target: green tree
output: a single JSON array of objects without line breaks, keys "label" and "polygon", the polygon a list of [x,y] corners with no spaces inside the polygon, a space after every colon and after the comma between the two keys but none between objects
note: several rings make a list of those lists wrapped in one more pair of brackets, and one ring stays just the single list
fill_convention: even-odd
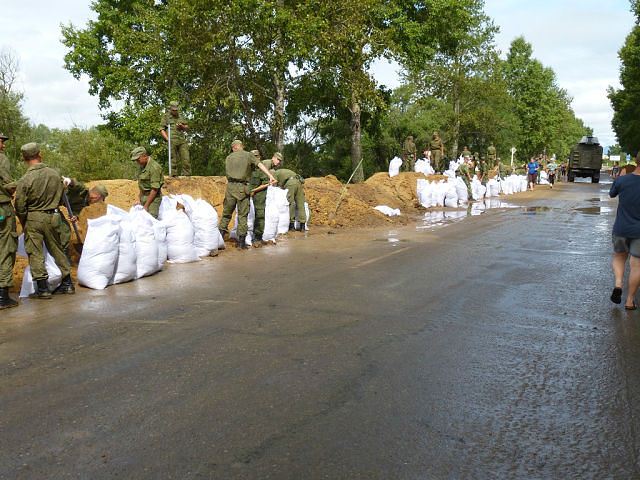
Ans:
[{"label": "green tree", "polygon": [[[621,62],[620,73],[620,89],[609,87],[608,94],[614,113],[612,121],[612,125],[620,145],[625,151],[633,153],[640,151],[640,26],[636,25],[627,37],[623,46],[618,53]],[[634,8],[640,18],[638,3],[634,2]]]},{"label": "green tree", "polygon": [[29,141],[29,125],[28,120],[23,113],[22,107],[23,95],[16,87],[16,83],[19,73],[19,62],[17,57],[11,52],[3,49],[0,53],[0,131],[10,138],[6,145],[6,154],[11,160],[14,168],[19,166],[20,149],[21,145]]}]

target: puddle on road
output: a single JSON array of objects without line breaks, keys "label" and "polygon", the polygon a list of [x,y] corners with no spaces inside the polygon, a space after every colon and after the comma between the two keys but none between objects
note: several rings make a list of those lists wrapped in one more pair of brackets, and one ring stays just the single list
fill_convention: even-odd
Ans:
[{"label": "puddle on road", "polygon": [[584,207],[572,209],[575,211],[582,214],[587,215],[605,215],[613,211],[613,207],[603,206],[597,207]]},{"label": "puddle on road", "polygon": [[481,202],[473,202],[468,204],[466,208],[459,209],[431,211],[425,213],[422,220],[422,224],[417,226],[417,230],[431,229],[439,227],[442,227],[456,223],[466,218],[480,215],[484,213],[488,210],[497,209],[519,208],[517,206],[504,202],[499,199],[488,198]]},{"label": "puddle on road", "polygon": [[531,207],[522,207],[522,212],[520,212],[524,215],[536,215],[541,213],[545,213],[554,210],[554,208],[546,206],[533,206]]}]

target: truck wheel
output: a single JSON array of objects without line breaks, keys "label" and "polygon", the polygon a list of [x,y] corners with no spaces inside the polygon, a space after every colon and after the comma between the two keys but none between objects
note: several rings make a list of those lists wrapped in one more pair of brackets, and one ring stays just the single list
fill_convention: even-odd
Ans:
[{"label": "truck wheel", "polygon": [[572,172],[569,172],[567,178],[568,182],[574,182],[575,176],[576,175]]},{"label": "truck wheel", "polygon": [[598,174],[594,175],[593,175],[592,179],[592,183],[597,183],[595,184],[599,183],[600,179],[600,175]]}]

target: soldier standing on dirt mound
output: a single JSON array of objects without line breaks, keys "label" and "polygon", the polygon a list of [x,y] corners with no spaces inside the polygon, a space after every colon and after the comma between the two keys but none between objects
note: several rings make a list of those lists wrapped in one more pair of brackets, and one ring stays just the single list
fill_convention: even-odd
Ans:
[{"label": "soldier standing on dirt mound", "polygon": [[17,245],[17,239],[15,213],[11,200],[15,187],[10,171],[10,162],[4,153],[5,143],[9,138],[0,132],[0,310],[17,306],[18,302],[9,296],[9,289],[13,284],[13,268],[15,264]]},{"label": "soldier standing on dirt mound", "polygon": [[37,291],[31,297],[43,299],[52,298],[48,288],[48,273],[45,266],[45,258],[43,248],[44,244],[62,273],[62,284],[52,293],[57,294],[72,294],[76,291],[71,279],[69,262],[62,248],[60,237],[61,214],[59,208],[62,202],[63,186],[62,178],[57,171],[43,164],[38,143],[27,143],[20,148],[24,162],[28,165],[28,169],[24,176],[17,182],[15,198],[15,206],[16,214],[23,227],[24,235],[25,249],[28,255],[32,277],[37,282]]},{"label": "soldier standing on dirt mound", "polygon": [[413,172],[415,168],[415,164],[417,153],[417,149],[414,140],[413,136],[408,136],[405,140],[403,146],[403,166],[405,170]]},{"label": "soldier standing on dirt mound", "polygon": [[162,198],[162,194],[161,190],[164,183],[164,179],[162,167],[150,157],[144,147],[137,147],[131,151],[131,160],[137,162],[140,167],[138,175],[139,197],[139,202],[147,212],[157,219]]},{"label": "soldier standing on dirt mound", "polygon": [[249,152],[245,151],[241,140],[234,140],[231,145],[232,152],[225,160],[225,170],[228,183],[226,189],[223,205],[223,213],[219,228],[224,239],[228,236],[228,226],[237,204],[238,212],[238,248],[243,249],[248,248],[246,244],[246,237],[248,230],[247,218],[250,210],[250,180],[252,167],[257,167],[268,177],[271,184],[277,184],[276,180],[264,164]]},{"label": "soldier standing on dirt mound", "polygon": [[433,167],[437,173],[441,173],[445,170],[444,165],[444,146],[442,142],[440,137],[439,132],[435,131],[432,136],[432,139],[429,144],[429,148],[431,152],[431,162]]},{"label": "soldier standing on dirt mound", "polygon": [[487,150],[487,157],[488,167],[490,168],[494,168],[497,164],[497,152],[496,147],[495,147],[493,142],[491,142],[491,143]]},{"label": "soldier standing on dirt mound", "polygon": [[[264,232],[265,222],[265,214],[267,190],[265,189],[253,194],[253,202],[255,214],[253,244],[256,248],[262,245],[262,237]],[[250,185],[252,190],[256,188],[269,183],[269,178],[260,169],[256,169],[252,172]],[[268,169],[272,168],[272,160],[262,160],[262,164]],[[257,160],[261,161],[259,150],[253,150],[252,153]],[[282,155],[278,153],[276,155]]]},{"label": "soldier standing on dirt mound", "polygon": [[185,133],[188,129],[188,125],[183,117],[180,115],[178,102],[172,101],[167,112],[162,116],[160,132],[165,141],[169,141],[169,136],[168,131],[170,125],[172,166],[175,166],[175,170],[172,169],[172,176],[187,176],[191,175],[191,166],[189,152],[189,148]]}]

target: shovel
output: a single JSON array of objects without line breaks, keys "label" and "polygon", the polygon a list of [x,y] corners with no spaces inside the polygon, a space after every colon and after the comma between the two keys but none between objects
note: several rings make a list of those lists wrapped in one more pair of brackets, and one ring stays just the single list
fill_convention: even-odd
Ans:
[{"label": "shovel", "polygon": [[[83,243],[78,230],[77,226],[75,222],[71,222],[76,236],[79,243],[73,245],[76,251],[81,256],[83,247]],[[75,216],[71,208],[70,203],[66,194],[66,191],[63,191],[62,197],[66,208],[70,217]]]}]

